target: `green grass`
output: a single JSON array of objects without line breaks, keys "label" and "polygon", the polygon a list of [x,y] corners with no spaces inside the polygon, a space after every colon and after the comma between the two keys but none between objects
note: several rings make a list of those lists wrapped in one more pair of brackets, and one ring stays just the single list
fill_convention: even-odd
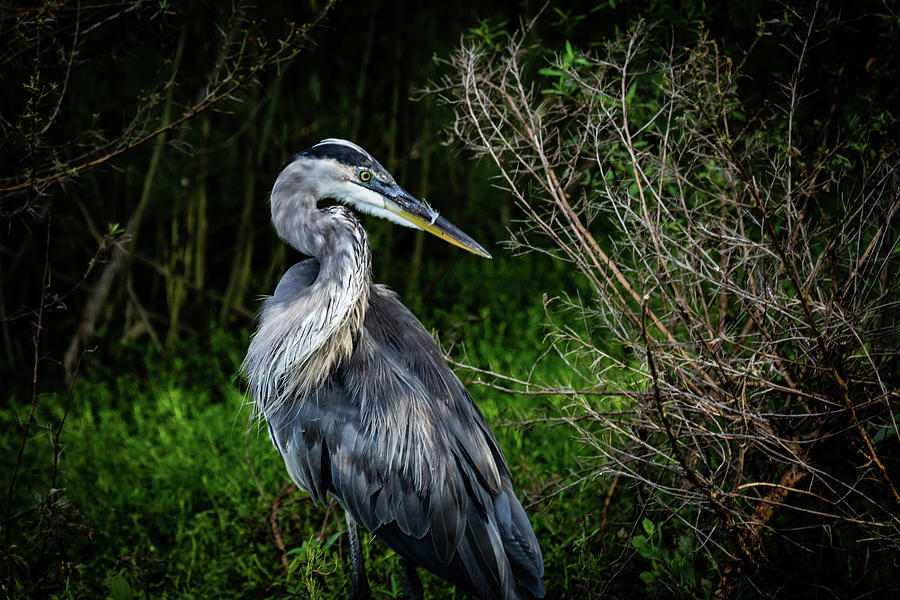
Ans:
[{"label": "green grass", "polygon": [[[29,511],[11,532],[19,567],[11,589],[22,595],[68,598],[345,598],[349,590],[349,565],[342,510],[313,505],[301,491],[279,497],[278,521],[290,564],[284,568],[270,522],[274,500],[289,483],[282,462],[264,430],[251,423],[238,372],[248,339],[247,332],[220,333],[186,342],[165,357],[136,346],[118,348],[114,363],[89,362],[74,392],[62,435],[56,491],[51,493],[52,455],[51,428],[61,423],[67,394],[41,395],[35,421],[43,426],[32,429],[17,484],[16,505]],[[566,427],[504,425],[559,414],[553,398],[516,396],[477,386],[469,388],[493,426],[513,472],[515,484],[528,509],[544,550],[550,598],[589,584],[598,563],[590,540],[603,499],[596,484],[586,491],[577,487],[549,501],[539,499],[576,469],[580,448]],[[452,279],[464,282],[461,289],[435,286],[433,302],[415,309],[429,328],[439,331],[445,347],[454,344],[453,354],[476,364],[522,375],[538,356],[544,343],[542,299],[516,296],[514,280],[526,276],[543,280],[532,289],[546,289],[547,280],[565,280],[565,272],[546,261],[526,259],[517,266],[496,267],[498,261],[465,263]],[[402,572],[395,555],[377,542],[365,544],[370,581],[377,597],[402,597]],[[6,427],[1,440],[4,472],[11,472],[20,428]],[[454,590],[437,578],[422,574],[430,597],[459,597]],[[7,424],[27,415],[23,400],[15,397],[1,416]],[[541,377],[552,378],[559,366],[547,360]]]}]

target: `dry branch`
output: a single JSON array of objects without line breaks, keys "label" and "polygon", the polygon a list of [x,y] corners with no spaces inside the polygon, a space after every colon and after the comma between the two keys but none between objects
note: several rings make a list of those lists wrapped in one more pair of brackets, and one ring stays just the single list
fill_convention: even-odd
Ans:
[{"label": "dry branch", "polygon": [[[817,27],[811,18],[797,42],[795,68],[781,105],[750,119],[742,116],[735,66],[705,39],[680,56],[649,50],[641,26],[602,51],[567,54],[548,61],[526,43],[529,27],[499,43],[465,43],[449,62],[454,72],[439,91],[456,112],[453,135],[469,149],[494,161],[503,187],[513,195],[526,220],[512,241],[517,250],[545,252],[572,263],[595,295],[566,300],[587,331],[606,331],[638,360],[637,364],[610,355],[576,327],[551,321],[553,349],[571,369],[569,381],[542,383],[473,368],[487,385],[528,394],[554,394],[571,402],[568,422],[601,457],[594,470],[649,487],[652,506],[689,525],[719,571],[719,593],[725,598],[765,560],[768,534],[792,535],[778,523],[785,514],[804,519],[809,527],[832,527],[836,521],[857,531],[852,536],[900,547],[899,497],[879,443],[897,432],[900,325],[892,314],[900,302],[893,222],[898,209],[899,153],[887,150],[862,182],[851,162],[834,160],[848,147],[799,149],[796,113],[803,98],[802,72]],[[536,62],[545,67],[543,79],[534,75]]]}]

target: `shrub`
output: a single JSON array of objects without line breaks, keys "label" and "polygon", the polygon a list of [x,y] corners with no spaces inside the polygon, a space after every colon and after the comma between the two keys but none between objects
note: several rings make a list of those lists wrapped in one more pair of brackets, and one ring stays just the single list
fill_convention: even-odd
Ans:
[{"label": "shrub", "polygon": [[[897,148],[872,143],[895,126],[889,109],[876,107],[849,128],[837,117],[823,122],[804,117],[804,78],[811,50],[823,37],[816,24],[838,25],[829,16],[789,14],[779,25],[794,63],[779,92],[761,99],[740,92],[750,86],[739,65],[703,36],[683,53],[660,49],[643,25],[599,49],[582,51],[570,45],[548,60],[529,25],[514,35],[481,32],[461,46],[448,62],[451,71],[440,89],[457,115],[451,136],[496,165],[500,184],[514,196],[524,220],[512,236],[516,248],[547,253],[574,266],[590,291],[557,301],[557,311],[570,313],[554,327],[553,344],[570,366],[568,377],[549,385],[528,381],[527,389],[561,394],[571,402],[569,423],[594,454],[594,474],[626,478],[652,530],[628,535],[632,549],[651,563],[641,579],[684,595],[733,595],[741,584],[772,594],[791,588],[802,593],[806,584],[846,587],[864,571],[870,590],[897,585],[890,558],[900,544],[898,448],[898,291],[896,237],[900,166]],[[806,556],[815,556],[830,569],[806,569]]]}]

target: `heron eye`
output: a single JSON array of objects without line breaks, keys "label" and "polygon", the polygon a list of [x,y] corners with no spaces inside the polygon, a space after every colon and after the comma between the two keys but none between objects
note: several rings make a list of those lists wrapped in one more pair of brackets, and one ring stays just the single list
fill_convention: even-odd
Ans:
[{"label": "heron eye", "polygon": [[364,170],[359,172],[359,176],[358,174],[360,180],[364,182],[368,182],[371,178],[372,177],[372,173],[370,171]]}]

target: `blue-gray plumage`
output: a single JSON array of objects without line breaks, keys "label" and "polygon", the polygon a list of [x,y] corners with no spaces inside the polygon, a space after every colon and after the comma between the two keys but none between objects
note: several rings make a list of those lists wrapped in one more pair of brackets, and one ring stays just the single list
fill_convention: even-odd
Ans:
[{"label": "blue-gray plumage", "polygon": [[512,488],[508,466],[485,419],[466,390],[446,364],[434,339],[389,289],[371,282],[371,255],[366,234],[356,217],[344,206],[316,207],[317,200],[331,198],[395,222],[423,229],[474,253],[490,257],[484,249],[429,207],[403,190],[379,163],[360,147],[343,140],[326,140],[295,157],[279,174],[271,195],[273,222],[280,237],[310,258],[290,267],[265,305],[244,365],[257,410],[266,419],[272,439],[296,484],[319,502],[331,494],[346,509],[354,578],[351,598],[369,598],[356,527],[362,523],[403,558],[407,598],[421,598],[422,589],[414,570],[420,565],[480,598],[511,600],[530,594],[543,598],[543,560],[534,532]]}]

